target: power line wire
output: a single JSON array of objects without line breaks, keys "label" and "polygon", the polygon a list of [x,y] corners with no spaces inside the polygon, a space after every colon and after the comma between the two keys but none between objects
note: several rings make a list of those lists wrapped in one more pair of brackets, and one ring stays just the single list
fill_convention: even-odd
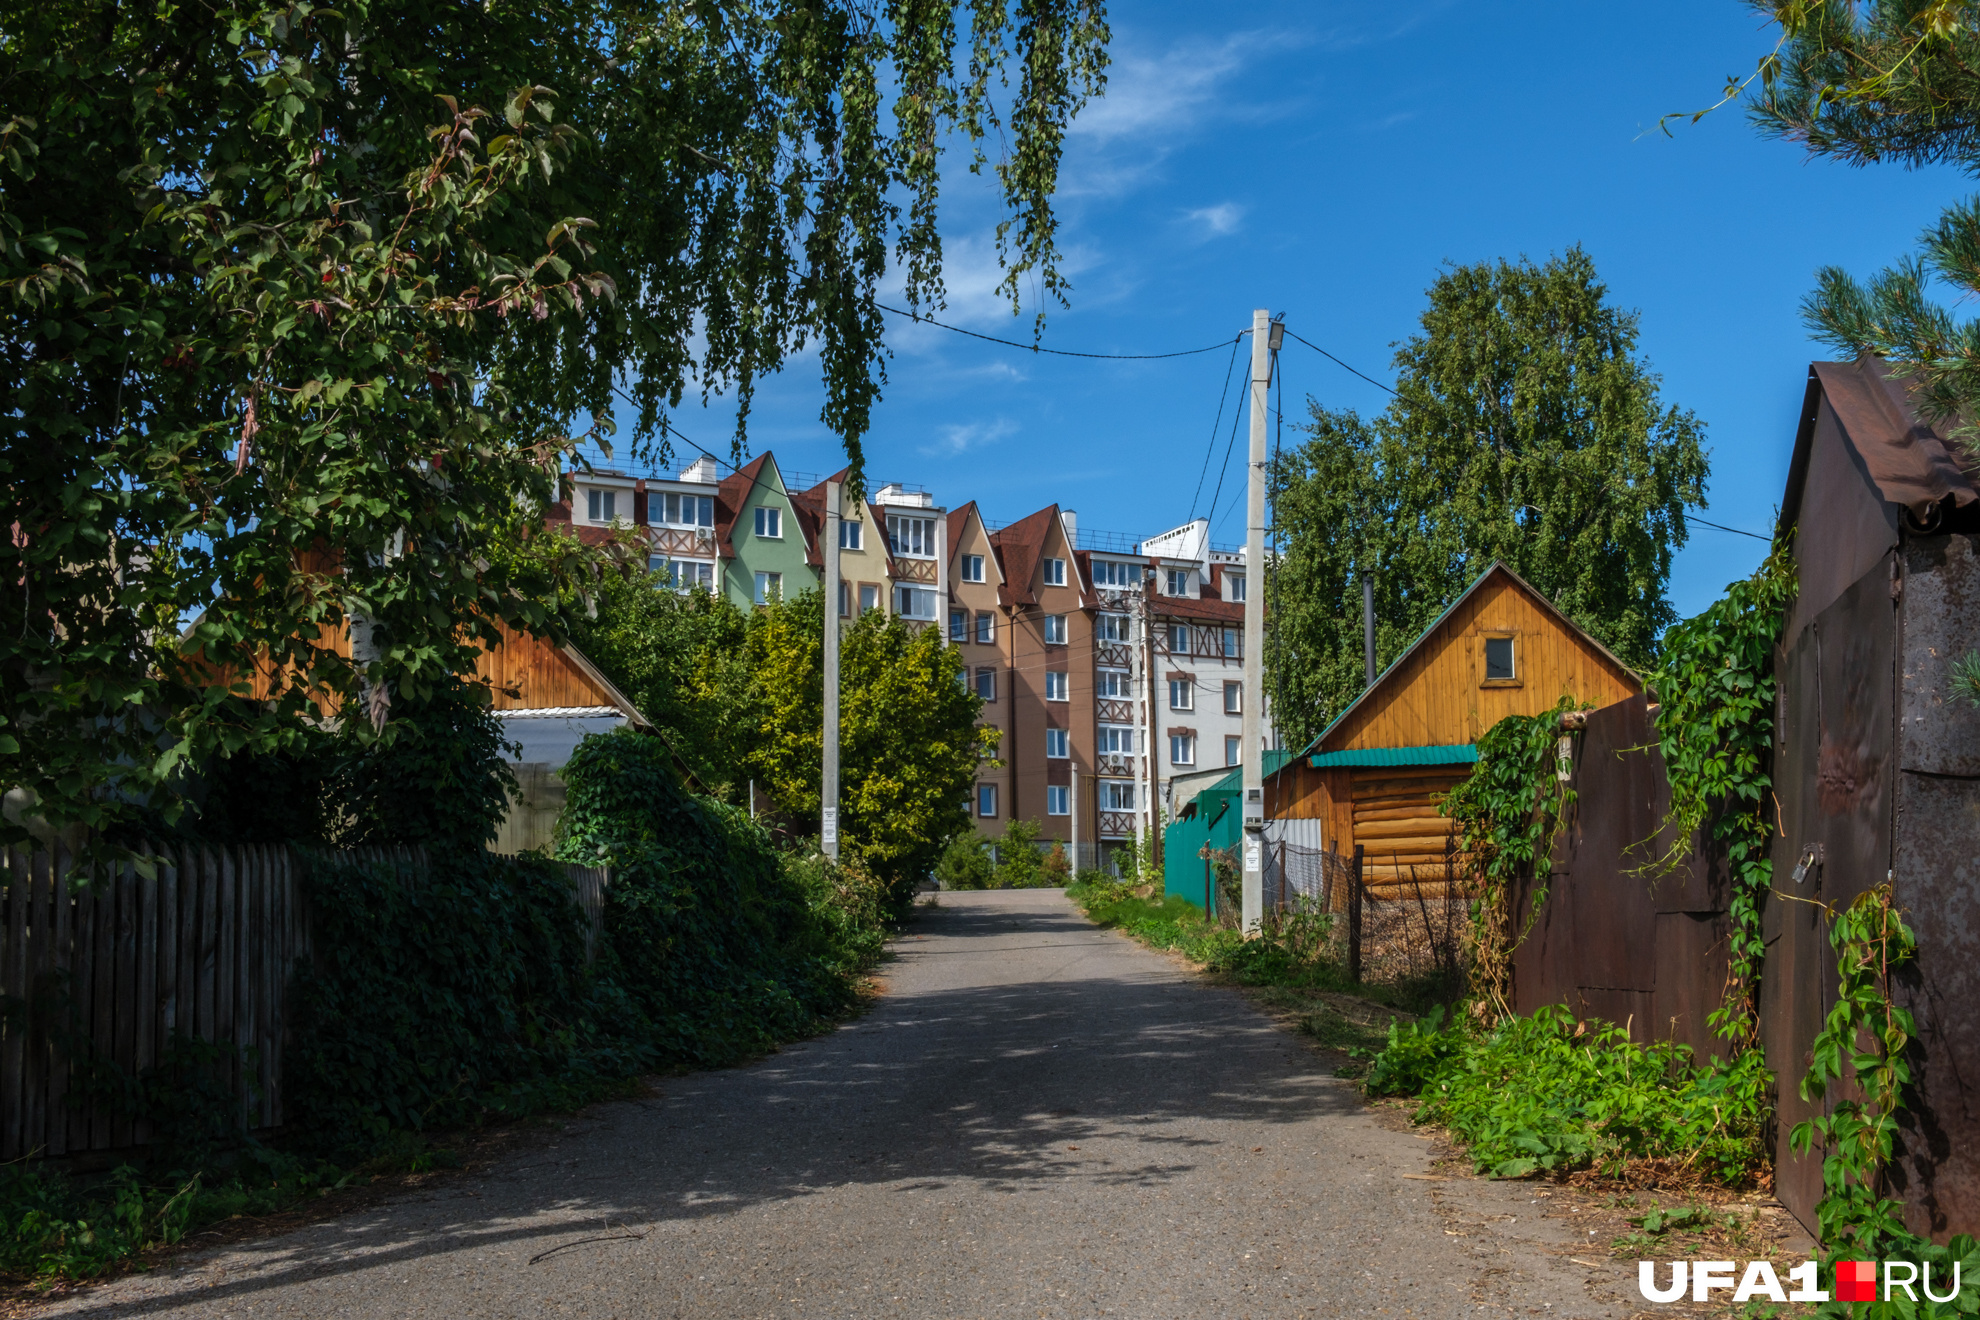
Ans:
[{"label": "power line wire", "polygon": [[1694,514],[1687,513],[1684,515],[1688,521],[1696,522],[1708,527],[1731,533],[1771,542],[1773,538],[1745,530],[1721,525],[1699,517]]},{"label": "power line wire", "polygon": [[1201,488],[1207,475],[1207,467],[1214,450],[1215,432],[1221,428],[1221,415],[1228,397],[1228,388],[1234,369],[1237,349],[1242,337],[1238,336],[1233,341],[1223,389],[1207,447],[1204,463],[1199,475],[1199,483],[1193,495],[1188,521],[1193,521],[1195,509],[1200,498]]},{"label": "power line wire", "polygon": [[1369,376],[1348,364],[1329,352],[1287,329],[1286,335],[1325,357],[1352,374],[1396,397],[1398,392],[1389,385]]},{"label": "power line wire", "polygon": [[[980,333],[934,320],[932,316],[919,315],[883,304],[874,303],[879,309],[921,324],[926,324],[978,339],[1015,348],[1029,352],[1098,360],[1162,360],[1207,353],[1224,346],[1223,340],[1201,348],[1164,353],[1144,354],[1109,354],[1081,352],[1048,348],[1033,344],[1026,344]],[[1234,338],[1233,344],[1243,337],[1244,331]]]}]

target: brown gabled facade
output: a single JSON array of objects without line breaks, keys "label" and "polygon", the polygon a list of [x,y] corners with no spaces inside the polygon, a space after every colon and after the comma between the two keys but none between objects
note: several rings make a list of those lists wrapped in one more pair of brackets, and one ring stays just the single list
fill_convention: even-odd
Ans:
[{"label": "brown gabled facade", "polygon": [[989,536],[1003,576],[996,592],[1004,620],[1003,654],[1010,693],[1003,752],[1010,800],[1003,817],[1037,821],[1043,840],[1071,841],[1074,774],[1090,775],[1093,757],[1094,695],[1092,676],[1093,619],[1087,607],[1086,589],[1061,509],[1053,504]]}]

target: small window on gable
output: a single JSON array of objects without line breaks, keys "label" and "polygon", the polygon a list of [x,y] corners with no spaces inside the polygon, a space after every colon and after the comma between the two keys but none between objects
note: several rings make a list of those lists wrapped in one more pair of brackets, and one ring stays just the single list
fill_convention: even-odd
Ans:
[{"label": "small window on gable", "polygon": [[1059,558],[1046,558],[1043,562],[1043,570],[1044,584],[1050,586],[1064,586],[1066,582],[1066,560]]},{"label": "small window on gable", "polygon": [[980,583],[984,581],[984,557],[979,555],[964,555],[962,559],[962,581],[974,583]]},{"label": "small window on gable", "polygon": [[1485,659],[1485,683],[1513,683],[1518,681],[1515,653],[1515,639],[1510,636],[1488,636],[1484,639]]}]

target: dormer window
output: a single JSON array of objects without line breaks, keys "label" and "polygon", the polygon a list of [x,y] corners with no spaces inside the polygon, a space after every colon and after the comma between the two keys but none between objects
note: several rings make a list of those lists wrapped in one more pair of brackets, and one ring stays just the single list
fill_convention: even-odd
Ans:
[{"label": "dormer window", "polygon": [[1487,635],[1484,639],[1485,685],[1498,686],[1517,686],[1520,681],[1516,662],[1515,639],[1511,634]]},{"label": "dormer window", "polygon": [[1243,602],[1247,599],[1246,592],[1246,577],[1241,574],[1231,574],[1227,573],[1224,578],[1227,599],[1232,602]]},{"label": "dormer window", "polygon": [[588,491],[588,520],[595,523],[609,523],[616,518],[616,491],[593,488]]},{"label": "dormer window", "polygon": [[1190,570],[1171,568],[1166,571],[1166,594],[1177,597],[1185,597],[1189,595]]},{"label": "dormer window", "polygon": [[1045,558],[1043,564],[1044,584],[1048,586],[1066,586],[1066,561],[1061,558]]}]

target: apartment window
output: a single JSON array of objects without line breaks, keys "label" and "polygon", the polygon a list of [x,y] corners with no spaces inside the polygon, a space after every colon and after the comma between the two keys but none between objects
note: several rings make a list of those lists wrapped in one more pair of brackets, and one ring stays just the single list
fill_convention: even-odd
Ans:
[{"label": "apartment window", "polygon": [[964,555],[961,560],[962,580],[966,582],[977,583],[984,583],[984,557],[980,555]]},{"label": "apartment window", "polygon": [[1166,570],[1166,594],[1178,597],[1185,597],[1189,595],[1189,570],[1172,568]]},{"label": "apartment window", "polygon": [[708,496],[685,495],[675,492],[670,492],[649,499],[649,517],[657,504],[659,515],[658,521],[675,526],[712,527],[714,522],[713,498]]},{"label": "apartment window", "polygon": [[1101,781],[1101,809],[1108,811],[1133,811],[1135,807],[1134,784],[1130,781]]},{"label": "apartment window", "polygon": [[669,562],[664,556],[649,556],[648,563],[649,573],[660,575],[670,583],[672,574],[669,566]]},{"label": "apartment window", "polygon": [[1187,625],[1173,624],[1165,627],[1169,651],[1174,654],[1188,654],[1191,649],[1189,629]]},{"label": "apartment window", "polygon": [[1170,710],[1185,711],[1193,710],[1193,701],[1194,683],[1193,679],[1171,679],[1168,684],[1169,696],[1169,706]]},{"label": "apartment window", "polygon": [[1064,586],[1066,582],[1066,560],[1059,558],[1046,558],[1043,562],[1044,584],[1050,586]]},{"label": "apartment window", "polygon": [[1224,579],[1226,590],[1226,598],[1233,602],[1243,602],[1247,599],[1246,592],[1246,576],[1241,574],[1232,574],[1226,573]]},{"label": "apartment window", "polygon": [[857,551],[863,549],[863,524],[860,520],[842,519],[839,524],[839,545],[841,549]]},{"label": "apartment window", "polygon": [[893,554],[921,558],[933,558],[936,554],[935,520],[889,514],[888,521],[890,546]]},{"label": "apartment window", "polygon": [[1170,735],[1169,743],[1171,764],[1176,766],[1193,765],[1195,761],[1196,738],[1193,734]]},{"label": "apartment window", "polygon": [[593,488],[588,491],[588,517],[591,522],[612,522],[616,517],[616,491]]},{"label": "apartment window", "polygon": [[897,589],[896,612],[904,618],[918,620],[934,620],[937,616],[937,593],[931,589],[900,585]]},{"label": "apartment window", "polygon": [[1227,659],[1241,658],[1241,633],[1239,629],[1224,628],[1222,632],[1222,654]]},{"label": "apartment window", "polygon": [[1242,683],[1235,681],[1227,681],[1223,684],[1224,696],[1224,710],[1226,714],[1235,715],[1242,713]]},{"label": "apartment window", "polygon": [[663,557],[649,557],[649,570],[661,577],[659,585],[687,592],[697,587],[713,591],[713,565],[705,562],[667,559]]},{"label": "apartment window", "polygon": [[758,537],[781,539],[781,510],[764,506],[758,506],[754,512],[754,521],[755,533]]},{"label": "apartment window", "polygon": [[977,789],[977,816],[993,818],[997,816],[997,786],[993,784],[978,784]]},{"label": "apartment window", "polygon": [[960,643],[967,640],[967,612],[960,610],[951,610],[949,618],[949,639],[953,642]]},{"label": "apartment window", "polygon": [[1045,699],[1049,701],[1068,701],[1068,675],[1062,671],[1046,671],[1045,676]]},{"label": "apartment window", "polygon": [[1120,643],[1128,641],[1129,621],[1126,615],[1102,613],[1095,618],[1095,641]]},{"label": "apartment window", "polygon": [[1105,699],[1130,699],[1132,695],[1131,680],[1129,671],[1118,669],[1098,669],[1096,673],[1096,696]]},{"label": "apartment window", "polygon": [[859,588],[859,607],[862,614],[878,608],[880,601],[880,592],[878,586],[870,584],[862,584]]},{"label": "apartment window", "polygon": [[781,573],[771,572],[756,572],[755,577],[755,588],[754,603],[760,605],[768,604],[781,599]]},{"label": "apartment window", "polygon": [[850,617],[852,612],[851,608],[852,598],[852,584],[841,580],[839,587],[839,613],[841,617]]},{"label": "apartment window", "polygon": [[1098,725],[1096,733],[1096,750],[1101,755],[1124,756],[1133,754],[1135,743],[1135,731],[1131,726],[1111,725]]},{"label": "apartment window", "polygon": [[1047,615],[1044,619],[1044,639],[1047,644],[1065,644],[1067,639],[1066,617],[1062,615]]},{"label": "apartment window", "polygon": [[1047,728],[1045,738],[1047,758],[1069,758],[1069,731],[1065,729]]},{"label": "apartment window", "polygon": [[1046,791],[1047,803],[1047,814],[1051,816],[1066,816],[1070,814],[1070,792],[1068,786],[1048,786]]},{"label": "apartment window", "polygon": [[975,641],[979,644],[987,645],[994,643],[995,629],[995,616],[987,611],[976,614],[975,621]]},{"label": "apartment window", "polygon": [[994,668],[984,667],[976,669],[975,682],[975,691],[979,698],[986,703],[996,701],[996,672]]},{"label": "apartment window", "polygon": [[1224,740],[1225,748],[1225,766],[1235,766],[1241,764],[1242,758],[1242,739],[1238,736],[1226,736]]},{"label": "apartment window", "polygon": [[1134,563],[1106,560],[1093,560],[1091,566],[1095,587],[1106,587],[1118,589],[1128,589],[1139,585],[1142,566]]},{"label": "apartment window", "polygon": [[1507,636],[1485,638],[1486,682],[1514,682],[1517,677],[1515,663],[1514,638]]}]

